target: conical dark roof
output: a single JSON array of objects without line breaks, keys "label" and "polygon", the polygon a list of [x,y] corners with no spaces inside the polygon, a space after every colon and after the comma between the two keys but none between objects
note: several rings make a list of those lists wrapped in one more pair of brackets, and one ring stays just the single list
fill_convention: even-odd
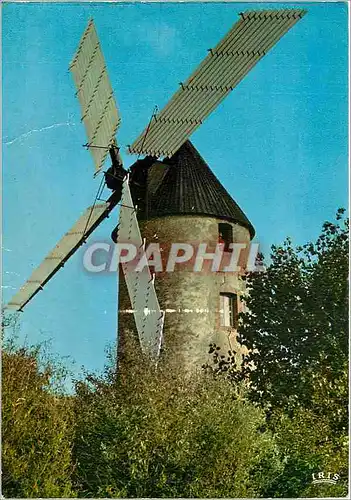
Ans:
[{"label": "conical dark roof", "polygon": [[148,218],[170,215],[190,214],[197,215],[207,215],[237,223],[247,227],[252,238],[255,232],[253,226],[240,208],[219,181],[191,142],[187,140],[171,158],[163,161],[170,167],[154,195],[148,197]]}]

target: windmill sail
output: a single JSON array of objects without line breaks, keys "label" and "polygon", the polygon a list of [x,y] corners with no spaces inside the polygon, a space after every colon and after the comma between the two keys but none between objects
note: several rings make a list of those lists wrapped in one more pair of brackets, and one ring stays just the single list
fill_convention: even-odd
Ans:
[{"label": "windmill sail", "polygon": [[95,165],[95,175],[101,170],[110,148],[114,143],[114,138],[121,121],[116,105],[110,81],[107,72],[106,66],[97,35],[93,20],[90,20],[81,40],[76,53],[70,65],[70,69],[77,89],[77,95],[81,106],[82,120],[85,126],[88,139],[88,146],[93,158]]},{"label": "windmill sail", "polygon": [[171,157],[215,108],[239,83],[254,66],[275,44],[284,34],[302,18],[306,11],[294,9],[252,11],[241,14],[241,18],[215,48],[210,50],[208,55],[158,115],[129,148],[130,153],[149,155],[159,157]]},{"label": "windmill sail", "polygon": [[107,202],[105,202],[88,208],[71,229],[64,236],[33,273],[29,279],[5,307],[8,309],[13,309],[19,311],[23,310],[23,308],[63,266],[66,261],[70,258],[99,224],[104,220],[115,205]]},{"label": "windmill sail", "polygon": [[[121,265],[124,275],[130,299],[140,343],[143,352],[149,355],[154,359],[157,359],[161,347],[164,317],[164,312],[160,310],[153,281],[148,265],[145,265],[143,269],[139,271],[136,268],[135,262],[128,262]],[[135,245],[139,252],[139,257],[142,255],[143,243],[129,187],[129,180],[126,176],[123,185],[117,243],[129,243]]]}]

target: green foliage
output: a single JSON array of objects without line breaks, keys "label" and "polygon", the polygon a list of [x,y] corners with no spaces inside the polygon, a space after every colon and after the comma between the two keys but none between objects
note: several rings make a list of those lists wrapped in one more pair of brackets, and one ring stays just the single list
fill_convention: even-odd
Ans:
[{"label": "green foliage", "polygon": [[3,494],[7,497],[66,497],[73,496],[70,478],[73,469],[71,456],[73,415],[70,398],[60,395],[56,379],[55,389],[50,381],[54,374],[52,365],[48,363],[43,365],[39,362],[40,348],[17,347],[11,342],[6,342],[2,350],[2,461],[3,471],[2,484]]},{"label": "green foliage", "polygon": [[[272,250],[271,263],[265,272],[248,275],[248,312],[241,315],[239,331],[241,341],[250,351],[239,368],[235,361],[235,353],[222,354],[217,346],[211,346],[214,363],[201,375],[190,375],[175,371],[174,364],[164,364],[155,369],[145,359],[124,355],[117,371],[114,355],[102,375],[85,375],[82,381],[76,383],[76,395],[68,396],[63,393],[59,366],[44,359],[40,348],[17,347],[14,342],[5,342],[2,355],[2,425],[3,493],[8,497],[227,497],[341,497],[347,494],[348,432],[348,289],[347,222],[339,210],[336,224],[326,223],[317,242],[295,249],[289,240]],[[341,474],[337,484],[312,484],[312,475],[321,471]]]},{"label": "green foliage", "polygon": [[[344,209],[337,212],[336,223],[326,222],[317,241],[295,249],[288,238],[282,246],[272,247],[271,262],[265,272],[252,274],[247,277],[248,292],[247,303],[248,312],[242,314],[239,329],[239,340],[250,350],[240,368],[235,361],[235,353],[222,354],[215,345],[211,347],[214,358],[214,374],[223,377],[235,384],[244,379],[249,380],[250,398],[264,407],[267,415],[267,425],[274,433],[284,468],[281,474],[265,492],[265,496],[291,497],[306,496],[341,496],[347,493],[348,448],[348,221],[343,218]],[[311,485],[312,474],[320,471],[329,471],[341,474],[341,480],[335,485]]]},{"label": "green foliage", "polygon": [[89,377],[88,381],[78,383],[76,404],[77,436],[74,452],[77,462],[76,481],[80,496],[131,497],[237,497],[258,496],[261,489],[271,483],[280,469],[277,450],[270,431],[263,432],[264,414],[244,398],[242,389],[236,388],[227,382],[207,377],[196,379],[160,368],[156,371],[151,366],[134,364],[124,375],[117,376],[112,369],[102,377]]},{"label": "green foliage", "polygon": [[[264,273],[252,273],[247,280],[249,295],[247,301],[248,312],[242,315],[242,322],[239,331],[241,342],[251,351],[244,361],[244,372],[249,373],[253,391],[252,395],[258,400],[264,400],[274,406],[308,405],[312,402],[311,396],[321,385],[325,387],[343,374],[348,358],[348,221],[342,218],[343,210],[338,210],[336,224],[326,222],[316,243],[309,243],[295,250],[288,238],[283,246],[272,247],[271,264]],[[333,390],[331,386],[328,395],[332,398]],[[345,420],[343,425],[348,426]]]},{"label": "green foliage", "polygon": [[[297,408],[289,415],[280,410],[274,411],[270,417],[269,426],[274,429],[274,433],[284,467],[282,472],[265,492],[265,497],[342,497],[347,495],[348,460],[348,442],[347,435],[335,434],[326,419],[318,415],[312,409]],[[312,485],[312,473],[318,473],[319,471],[336,473],[341,477],[335,485]]]}]

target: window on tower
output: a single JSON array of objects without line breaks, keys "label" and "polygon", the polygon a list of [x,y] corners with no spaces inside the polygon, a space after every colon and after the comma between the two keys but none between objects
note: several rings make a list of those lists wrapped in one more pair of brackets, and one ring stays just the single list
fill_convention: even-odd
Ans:
[{"label": "window on tower", "polygon": [[233,229],[231,224],[227,223],[219,223],[218,226],[218,239],[219,243],[224,243],[224,251],[228,252],[230,249],[229,245],[234,242],[233,241]]},{"label": "window on tower", "polygon": [[237,328],[238,320],[238,298],[236,294],[232,293],[220,293],[220,326],[228,327]]}]

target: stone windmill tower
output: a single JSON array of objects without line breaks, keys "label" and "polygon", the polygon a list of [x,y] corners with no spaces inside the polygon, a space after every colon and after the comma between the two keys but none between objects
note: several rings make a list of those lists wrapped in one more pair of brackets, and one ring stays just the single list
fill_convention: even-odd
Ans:
[{"label": "stone windmill tower", "polygon": [[[241,352],[236,340],[237,315],[242,306],[240,298],[245,292],[245,283],[239,272],[212,271],[213,259],[198,260],[199,271],[194,271],[195,259],[201,243],[206,253],[215,255],[216,246],[219,241],[224,245],[223,259],[231,256],[230,243],[239,243],[247,246],[254,235],[254,228],[243,212],[219,181],[191,142],[187,140],[171,158],[165,161],[152,163],[149,169],[147,205],[137,214],[142,236],[149,242],[156,242],[165,253],[165,261],[169,259],[170,242],[187,243],[194,249],[193,258],[186,264],[177,264],[167,271],[166,261],[160,271],[156,272],[155,287],[161,309],[165,311],[165,319],[161,355],[189,369],[200,368],[207,361],[209,344],[213,341],[225,351],[232,349]],[[122,276],[120,276],[118,329],[121,337],[133,335],[137,338],[135,325],[130,313],[132,308],[128,291]],[[120,349],[125,344],[121,338]],[[157,189],[152,189],[157,183]]]},{"label": "stone windmill tower", "polygon": [[[8,307],[21,311],[61,268],[116,206],[120,205],[119,225],[112,235],[117,242],[133,242],[135,248],[144,250],[143,238],[149,243],[157,241],[165,252],[170,243],[204,245],[204,253],[214,250],[219,241],[230,251],[230,243],[247,244],[254,235],[254,229],[244,214],[215,176],[189,140],[191,135],[217,106],[286,33],[306,14],[302,9],[281,9],[244,12],[230,30],[189,77],[160,112],[153,115],[148,125],[129,148],[129,153],[138,155],[138,160],[125,172],[116,138],[121,121],[93,20],[89,21],[70,66],[75,84],[88,139],[86,146],[91,153],[95,166],[95,176],[101,172],[109,154],[112,163],[101,182],[113,191],[111,195],[104,203],[97,202],[101,194],[100,186],[93,203],[62,238],[9,303]],[[187,367],[200,366],[206,360],[209,343],[215,342],[225,349],[231,347],[237,349],[235,338],[237,315],[240,308],[239,297],[246,291],[239,272],[230,273],[200,265],[201,273],[197,268],[199,252],[197,252],[193,268],[187,269],[176,267],[158,270],[155,281],[150,272],[150,262],[139,272],[121,261],[121,273],[119,281],[119,346],[120,360],[127,352],[128,340],[137,337],[142,352],[156,361],[161,351],[169,361],[175,360]]]}]

